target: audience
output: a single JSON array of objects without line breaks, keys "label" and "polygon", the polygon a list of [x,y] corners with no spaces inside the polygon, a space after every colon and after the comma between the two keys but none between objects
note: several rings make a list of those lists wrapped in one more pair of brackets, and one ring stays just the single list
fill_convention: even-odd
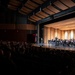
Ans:
[{"label": "audience", "polygon": [[75,73],[74,74],[75,69],[74,71],[75,67],[75,52],[73,51],[66,50],[62,50],[47,48],[43,48],[41,45],[40,47],[34,46],[31,44],[24,42],[8,41],[0,41],[0,72],[2,73],[11,74],[9,73],[14,74],[12,73],[16,74],[14,73],[21,74],[19,73],[23,74],[21,73],[28,75],[38,75],[42,74],[46,75],[50,74],[48,75],[72,75],[70,74],[74,75]]}]

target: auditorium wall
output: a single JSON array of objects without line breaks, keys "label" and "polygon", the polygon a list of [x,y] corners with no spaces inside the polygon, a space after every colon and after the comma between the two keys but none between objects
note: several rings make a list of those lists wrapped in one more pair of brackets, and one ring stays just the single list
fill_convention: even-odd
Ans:
[{"label": "auditorium wall", "polygon": [[15,24],[0,24],[0,29],[15,29]]},{"label": "auditorium wall", "polygon": [[25,30],[36,30],[36,29],[35,25],[31,24],[17,24],[16,27],[16,29]]},{"label": "auditorium wall", "polygon": [[4,40],[17,41],[27,41],[27,34],[31,34],[31,32],[35,30],[35,25],[29,24],[19,24],[18,23],[17,28],[15,24],[0,24],[0,40]]},{"label": "auditorium wall", "polygon": [[36,29],[35,30],[35,25],[31,24],[26,24],[28,23],[27,20],[27,16],[25,15],[23,15],[17,12],[15,12],[11,10],[7,9],[8,10],[4,9],[0,12],[0,40],[5,40],[18,41],[27,41],[27,34],[32,34]]},{"label": "auditorium wall", "polygon": [[21,30],[13,30],[9,29],[9,30],[2,29],[1,31],[0,29],[0,33],[1,37],[0,35],[0,40],[3,40],[8,41],[6,40],[13,41],[26,41],[26,33],[28,32]]}]

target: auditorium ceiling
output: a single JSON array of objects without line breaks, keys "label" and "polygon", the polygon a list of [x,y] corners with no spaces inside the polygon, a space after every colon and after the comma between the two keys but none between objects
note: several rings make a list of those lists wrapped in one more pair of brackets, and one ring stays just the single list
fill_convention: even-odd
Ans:
[{"label": "auditorium ceiling", "polygon": [[74,29],[75,31],[75,18],[70,18],[72,19],[69,19],[58,22],[46,25],[44,26],[49,27],[51,27],[55,29],[66,30],[70,30]]},{"label": "auditorium ceiling", "polygon": [[[74,12],[75,8],[75,0],[8,0],[8,4],[7,5],[9,9],[20,13],[24,15],[27,15],[28,16],[28,20],[29,20],[33,22],[37,22],[43,20],[47,19],[45,20],[49,19],[49,20],[53,18],[57,18],[57,15],[59,15],[59,18],[61,16],[59,14],[61,13],[59,12],[63,12],[64,14],[65,16],[65,13],[64,12],[68,12],[68,14]],[[68,10],[71,9],[72,8],[72,10]],[[4,1],[6,0],[2,0]],[[62,13],[61,14],[63,15]]]}]

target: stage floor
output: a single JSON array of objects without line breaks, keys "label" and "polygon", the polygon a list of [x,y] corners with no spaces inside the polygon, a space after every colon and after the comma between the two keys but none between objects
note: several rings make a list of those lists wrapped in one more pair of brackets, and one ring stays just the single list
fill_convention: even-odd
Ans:
[{"label": "stage floor", "polygon": [[67,46],[61,46],[63,45],[56,46],[53,44],[47,44],[41,43],[37,44],[38,43],[34,44],[33,45],[33,46],[37,46],[38,47],[42,46],[44,48],[48,48],[58,50],[56,49],[60,50],[64,50],[75,51],[75,46],[69,46],[71,47]]}]

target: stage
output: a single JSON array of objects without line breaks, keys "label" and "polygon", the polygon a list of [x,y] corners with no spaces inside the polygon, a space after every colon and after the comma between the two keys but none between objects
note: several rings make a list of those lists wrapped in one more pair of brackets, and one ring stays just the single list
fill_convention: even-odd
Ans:
[{"label": "stage", "polygon": [[71,51],[75,51],[75,46],[69,46],[71,47],[61,45],[57,46],[53,45],[55,44],[50,44],[38,43],[40,44],[35,43],[34,45],[33,43],[33,46],[40,47],[41,46],[43,48],[47,48],[57,50],[66,50]]}]

